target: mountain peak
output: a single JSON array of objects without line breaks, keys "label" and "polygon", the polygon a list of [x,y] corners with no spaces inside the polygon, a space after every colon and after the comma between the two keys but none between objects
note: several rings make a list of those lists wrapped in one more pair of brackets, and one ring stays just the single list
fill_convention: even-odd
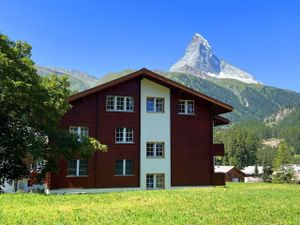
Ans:
[{"label": "mountain peak", "polygon": [[193,36],[191,41],[187,47],[184,56],[176,63],[170,68],[170,71],[177,72],[184,72],[192,74],[196,76],[200,76],[201,77],[205,76],[204,73],[216,73],[216,74],[220,72],[220,62],[218,58],[214,56],[211,47],[209,43],[203,36],[196,32]]},{"label": "mountain peak", "polygon": [[210,49],[210,45],[209,43],[201,34],[197,33],[196,33],[193,35],[192,42],[200,43],[204,43],[203,44],[208,46]]},{"label": "mountain peak", "polygon": [[174,72],[178,72],[187,73],[204,78],[211,77],[222,79],[235,79],[245,83],[261,83],[254,79],[252,75],[232,65],[226,63],[222,60],[215,56],[209,43],[201,34],[195,33],[192,38],[191,42],[187,46],[184,56],[173,65],[171,66],[170,71]]}]

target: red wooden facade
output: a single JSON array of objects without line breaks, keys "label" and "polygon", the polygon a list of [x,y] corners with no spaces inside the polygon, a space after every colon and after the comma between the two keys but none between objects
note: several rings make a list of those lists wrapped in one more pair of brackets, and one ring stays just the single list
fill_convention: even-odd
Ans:
[{"label": "red wooden facade", "polygon": [[[224,184],[224,176],[223,178],[214,173],[213,157],[220,154],[222,146],[213,146],[212,139],[213,141],[212,132],[214,123],[220,125],[230,122],[218,115],[224,113],[232,111],[232,107],[226,104],[183,86],[167,79],[146,69],[143,69],[134,73],[70,97],[69,102],[73,107],[66,113],[61,122],[61,128],[67,129],[71,126],[85,126],[89,128],[89,136],[97,138],[103,143],[108,145],[109,150],[105,153],[98,152],[89,160],[88,167],[88,176],[80,177],[67,177],[67,161],[63,160],[60,161],[60,172],[57,174],[51,174],[51,189],[68,188],[107,188],[140,187],[140,83],[141,79],[146,78],[153,81],[170,88],[171,118],[171,186],[186,186],[217,185]],[[133,112],[106,112],[106,95],[132,96],[134,99],[134,108]],[[134,129],[134,143],[130,144],[115,144],[115,129],[119,127],[129,127]],[[120,159],[133,159],[134,174],[129,176],[115,176],[115,162]],[[182,115],[178,114],[178,99],[183,99],[194,100],[195,115]]]}]

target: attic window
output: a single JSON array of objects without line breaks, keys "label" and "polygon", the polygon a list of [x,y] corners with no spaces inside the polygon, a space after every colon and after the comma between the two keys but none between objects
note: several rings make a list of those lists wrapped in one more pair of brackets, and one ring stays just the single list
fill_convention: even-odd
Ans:
[{"label": "attic window", "polygon": [[192,100],[179,100],[179,114],[192,115],[194,115],[194,101]]},{"label": "attic window", "polygon": [[164,111],[164,98],[151,97],[147,97],[147,112],[154,112],[163,113]]},{"label": "attic window", "polygon": [[127,112],[131,112],[133,111],[134,105],[133,97],[129,96],[107,96],[106,101],[106,111],[112,111]]}]

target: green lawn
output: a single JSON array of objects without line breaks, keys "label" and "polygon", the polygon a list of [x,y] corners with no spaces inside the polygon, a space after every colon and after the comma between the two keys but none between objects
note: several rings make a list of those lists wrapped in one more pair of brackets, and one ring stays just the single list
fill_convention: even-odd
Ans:
[{"label": "green lawn", "polygon": [[152,191],[136,191],[116,193],[91,194],[75,195],[50,195],[50,196],[35,194],[6,194],[0,195],[0,224],[131,224],[149,224],[153,225],[162,224],[227,224],[300,224],[300,186],[294,185],[264,184],[230,184],[225,187],[217,187],[181,189],[174,190]]}]

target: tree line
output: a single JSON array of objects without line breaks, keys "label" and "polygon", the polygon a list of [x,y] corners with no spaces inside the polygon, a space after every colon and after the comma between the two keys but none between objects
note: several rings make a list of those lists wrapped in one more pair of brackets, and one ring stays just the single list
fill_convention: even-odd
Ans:
[{"label": "tree line", "polygon": [[[282,126],[270,127],[259,121],[247,121],[232,126],[232,127],[225,129],[219,129],[215,130],[214,141],[224,143],[225,151],[225,156],[217,159],[217,163],[221,165],[232,165],[242,169],[247,166],[263,166],[263,173],[262,177],[265,181],[284,182],[292,181],[292,171],[285,165],[292,164],[300,164],[300,159],[297,153],[299,153],[298,140],[294,143],[294,138],[290,141],[290,136],[286,136],[284,131],[291,129],[292,128]],[[280,142],[277,146],[273,146],[263,144],[263,141],[271,138],[277,138],[278,142]]]}]

